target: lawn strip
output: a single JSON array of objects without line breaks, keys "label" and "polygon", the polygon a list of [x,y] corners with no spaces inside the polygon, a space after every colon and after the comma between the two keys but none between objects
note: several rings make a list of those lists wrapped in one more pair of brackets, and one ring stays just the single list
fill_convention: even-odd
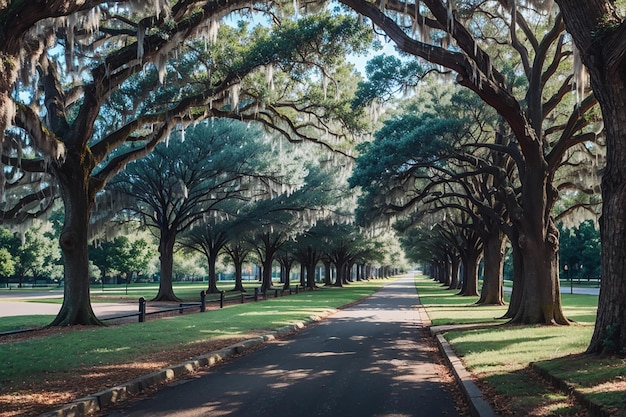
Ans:
[{"label": "lawn strip", "polygon": [[[506,311],[506,307],[492,306],[478,306],[474,304],[478,297],[462,297],[426,277],[421,276],[416,279],[417,290],[434,326],[446,325],[446,338],[485,391],[490,392],[497,413],[508,416],[545,415],[573,416],[587,412],[563,391],[555,390],[551,383],[539,375],[552,376],[578,389],[584,396],[604,411],[598,415],[614,415],[625,410],[626,368],[623,358],[602,359],[582,354],[590,342],[597,303],[597,296],[563,294],[563,308],[566,315],[577,322],[572,326],[513,326],[498,318]],[[463,329],[470,323],[474,324],[469,328]]]}]

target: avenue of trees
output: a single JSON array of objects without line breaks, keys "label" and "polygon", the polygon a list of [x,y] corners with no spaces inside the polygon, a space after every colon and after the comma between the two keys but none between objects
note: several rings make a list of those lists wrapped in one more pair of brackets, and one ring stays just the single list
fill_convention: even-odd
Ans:
[{"label": "avenue of trees", "polygon": [[[222,247],[232,250],[245,240],[263,265],[263,289],[271,286],[272,259],[281,258],[286,269],[291,261],[280,252],[326,217],[340,234],[324,258],[310,245],[296,252],[304,265],[315,260],[334,263],[341,276],[349,266],[373,255],[360,227],[349,224],[351,216],[339,203],[311,196],[332,197],[336,187],[322,177],[344,175],[357,142],[369,133],[365,115],[418,85],[430,84],[430,91],[419,90],[419,101],[395,106],[395,114],[381,124],[372,141],[358,146],[360,154],[349,184],[362,190],[358,218],[378,226],[393,221],[413,259],[433,261],[439,278],[465,295],[478,294],[476,274],[481,257],[484,262],[485,278],[480,303],[502,304],[502,271],[506,244],[510,246],[514,269],[514,285],[507,316],[514,323],[568,325],[560,301],[559,219],[597,215],[601,205],[602,281],[597,321],[589,353],[626,349],[626,313],[620,302],[626,295],[626,284],[620,275],[626,261],[626,226],[620,221],[626,209],[624,196],[626,113],[624,70],[624,5],[622,1],[526,0],[457,1],[339,0],[346,8],[330,11],[322,4],[191,1],[150,1],[90,2],[66,0],[60,2],[0,4],[0,133],[2,137],[2,222],[22,224],[51,210],[60,197],[64,208],[64,221],[59,241],[64,262],[65,293],[63,307],[52,325],[99,324],[89,303],[88,240],[99,232],[99,206],[129,210],[162,235],[162,274],[170,277],[168,232],[173,240],[212,209],[216,218],[238,218],[246,231]],[[113,199],[107,185],[132,172],[131,163],[150,154],[176,130],[182,135],[190,123],[212,118],[231,118],[263,124],[293,142],[314,142],[342,157],[322,170],[307,166],[306,180],[296,187],[272,177],[262,191],[270,199],[241,194],[242,208],[221,202],[217,195],[193,206],[196,213],[180,225],[159,221],[159,207],[148,204],[137,190]],[[402,53],[403,61],[380,57],[367,68],[369,80],[360,83],[344,60],[346,54],[362,52],[372,44],[371,24],[387,35]],[[172,200],[160,206],[164,213],[177,213],[192,194],[191,186],[178,181],[167,184]],[[265,16],[266,25],[219,26],[220,19],[235,12]],[[211,261],[216,244],[185,237]],[[137,197],[145,209],[128,205]],[[597,197],[601,175],[601,204]],[[306,191],[307,183],[320,193]],[[174,298],[172,292],[158,298]]]},{"label": "avenue of trees", "polygon": [[[425,72],[452,70],[458,85],[468,89],[497,112],[499,120],[488,128],[492,139],[462,138],[474,143],[455,142],[427,152],[436,152],[424,161],[406,160],[408,166],[415,165],[415,170],[401,164],[395,178],[418,197],[400,198],[390,203],[389,198],[381,198],[383,206],[398,212],[419,211],[418,205],[432,203],[422,210],[431,222],[445,216],[432,214],[432,205],[453,205],[467,213],[484,211],[477,220],[494,217],[506,232],[513,250],[516,280],[508,315],[513,322],[568,324],[560,306],[558,249],[559,239],[555,209],[559,192],[587,193],[596,191],[592,184],[566,180],[566,171],[575,169],[587,161],[587,178],[592,178],[606,161],[602,179],[602,284],[598,320],[588,352],[601,352],[608,346],[622,348],[625,340],[623,308],[615,304],[624,290],[620,274],[611,272],[622,263],[623,233],[613,222],[622,214],[620,187],[611,184],[621,183],[619,171],[624,164],[613,161],[622,156],[618,142],[624,130],[615,114],[622,114],[621,94],[610,79],[619,72],[624,58],[610,60],[623,43],[619,37],[624,9],[622,3],[608,1],[586,2],[584,7],[574,2],[545,2],[541,1],[464,3],[460,2],[424,1],[414,4],[398,2],[373,3],[347,0],[342,2],[370,19],[394,40],[400,50],[433,64]],[[479,183],[487,185],[478,199],[471,181],[458,181],[458,176],[474,177],[488,173]],[[506,207],[484,214],[486,197],[493,195]],[[427,170],[446,177],[434,184],[458,184],[439,187],[425,180]],[[611,48],[603,55],[596,41],[606,45],[612,35]],[[446,162],[440,165],[433,162],[436,157]],[[462,171],[454,170],[459,164],[466,164]],[[439,196],[451,199],[443,204]],[[589,69],[590,89],[585,68]],[[603,159],[605,144],[608,157]]]}]

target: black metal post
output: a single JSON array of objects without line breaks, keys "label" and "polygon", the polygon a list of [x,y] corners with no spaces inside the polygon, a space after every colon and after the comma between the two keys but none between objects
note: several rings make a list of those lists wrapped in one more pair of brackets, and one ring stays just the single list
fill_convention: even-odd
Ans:
[{"label": "black metal post", "polygon": [[139,300],[139,322],[145,322],[146,314],[146,301],[144,297],[140,297]]},{"label": "black metal post", "polygon": [[200,310],[201,312],[205,312],[206,310],[206,291],[204,290],[202,290],[200,294],[201,300]]},{"label": "black metal post", "polygon": [[224,304],[225,292],[223,289],[220,293],[220,308],[223,308]]}]

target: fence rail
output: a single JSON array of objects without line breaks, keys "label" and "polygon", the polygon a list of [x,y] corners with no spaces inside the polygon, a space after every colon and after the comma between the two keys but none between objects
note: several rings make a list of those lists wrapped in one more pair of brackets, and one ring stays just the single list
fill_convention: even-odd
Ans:
[{"label": "fence rail", "polygon": [[[219,298],[211,299],[207,299],[207,294],[205,290],[200,292],[200,302],[191,302],[181,303],[177,306],[162,308],[152,311],[147,311],[147,303],[144,297],[140,297],[138,301],[138,311],[135,313],[129,313],[103,318],[102,321],[111,321],[137,317],[139,322],[145,322],[147,317],[171,313],[177,311],[181,314],[188,310],[197,309],[199,313],[208,311],[207,306],[216,305],[213,309],[224,308],[225,305],[238,303],[242,304],[248,302],[256,302],[267,299],[268,297],[275,298],[287,295],[297,294],[302,291],[309,291],[315,288],[297,286],[285,288],[276,288],[265,292],[261,292],[258,287],[254,289],[254,293],[249,295],[243,292],[230,295],[225,291],[219,292]],[[39,328],[31,328],[29,329],[22,329],[3,332],[0,332],[0,337],[39,330]]]}]

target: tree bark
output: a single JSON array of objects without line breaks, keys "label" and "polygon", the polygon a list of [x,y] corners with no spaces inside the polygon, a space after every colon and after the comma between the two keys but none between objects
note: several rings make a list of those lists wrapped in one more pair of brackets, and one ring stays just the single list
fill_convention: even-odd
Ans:
[{"label": "tree bark", "polygon": [[235,286],[232,291],[246,292],[243,286],[242,273],[242,265],[243,261],[241,262],[234,262],[235,276]]},{"label": "tree bark", "polygon": [[482,305],[504,305],[503,290],[503,275],[504,259],[505,239],[503,231],[496,227],[491,230],[487,238],[483,239],[484,267],[484,273],[480,299],[478,300],[477,304]]},{"label": "tree bark", "polygon": [[213,293],[211,294],[219,293],[220,291],[217,286],[217,279],[216,268],[217,254],[211,252],[206,254],[209,269],[208,280],[208,284],[207,293]]},{"label": "tree bark", "polygon": [[157,296],[151,301],[181,301],[174,293],[173,288],[172,271],[173,273],[173,257],[175,241],[175,234],[168,230],[161,230],[161,235],[159,243],[160,265],[160,275],[159,290]]},{"label": "tree bark", "polygon": [[262,275],[261,292],[265,292],[271,289],[273,285],[272,278],[272,271],[273,257],[274,257],[273,253],[268,253],[271,251],[267,251],[265,255],[266,256],[262,264]]},{"label": "tree bark", "polygon": [[283,288],[287,290],[290,286],[290,278],[292,263],[288,262],[287,262],[283,264],[284,278],[284,284]]},{"label": "tree bark", "polygon": [[340,259],[339,260],[335,260],[335,267],[337,274],[335,282],[333,285],[336,287],[343,287],[345,279],[345,261],[344,261]]},{"label": "tree bark", "polygon": [[501,317],[511,319],[516,316],[518,310],[520,309],[524,284],[524,276],[523,272],[524,268],[524,264],[518,242],[519,240],[515,232],[513,236],[509,236],[509,241],[511,245],[512,252],[511,252],[513,267],[513,276],[512,280],[513,284],[508,308],[506,313]]},{"label": "tree bark", "polygon": [[248,253],[241,245],[236,245],[228,246],[224,247],[231,258],[233,262],[235,270],[235,286],[232,291],[246,292],[246,291],[243,285],[242,275],[243,263],[244,263]]},{"label": "tree bark", "polygon": [[[531,158],[535,163],[531,164],[529,159],[522,183],[522,202],[523,212],[512,214],[511,218],[519,234],[518,243],[523,265],[523,285],[519,307],[511,321],[513,323],[536,324],[569,324],[562,311],[560,292],[560,283],[558,273],[558,231],[551,217],[551,212],[557,193],[552,187],[546,167],[541,163],[541,158]],[[537,153],[542,152],[536,148]]]},{"label": "tree bark", "polygon": [[[624,303],[626,296],[626,281],[624,277],[626,269],[626,222],[623,221],[626,211],[626,81],[623,76],[626,71],[626,62],[623,57],[619,66],[615,66],[614,71],[600,72],[601,67],[592,72],[593,87],[602,106],[607,139],[606,167],[602,179],[602,192],[603,202],[600,226],[602,249],[602,283],[600,289],[597,317],[594,332],[587,351],[591,353],[623,353],[626,349],[626,309]],[[598,78],[612,80],[604,84]]]},{"label": "tree bark", "polygon": [[626,131],[626,58],[624,52],[626,48],[626,41],[623,34],[624,23],[616,8],[615,2],[607,0],[592,0],[582,3],[571,0],[556,0],[563,13],[567,29],[571,34],[581,54],[582,61],[589,71],[592,88],[601,108],[606,136],[606,165],[602,179],[602,196],[603,204],[600,225],[602,248],[602,283],[600,291],[595,328],[587,353],[623,353],[626,348],[626,318],[624,300],[626,296],[626,281],[624,277],[626,269],[626,224],[623,220],[626,212]]},{"label": "tree bark", "polygon": [[325,271],[324,276],[324,285],[328,286],[332,285],[331,272],[331,261],[327,260],[323,260],[324,267]]},{"label": "tree bark", "polygon": [[306,284],[308,288],[317,288],[317,286],[315,280],[315,272],[316,264],[314,264],[310,263],[305,266],[306,274]]},{"label": "tree bark", "polygon": [[89,191],[89,175],[83,172],[84,166],[78,163],[74,159],[82,159],[79,151],[68,152],[65,163],[57,175],[65,208],[65,220],[59,240],[64,259],[64,298],[60,311],[49,326],[90,325],[103,325],[104,323],[98,319],[93,311],[90,300],[88,244],[88,237],[89,219],[95,200],[95,194]]},{"label": "tree bark", "polygon": [[459,295],[466,296],[478,296],[478,269],[480,256],[480,252],[476,249],[468,249],[463,257],[463,281]]},{"label": "tree bark", "polygon": [[449,289],[454,290],[460,289],[460,273],[461,261],[460,257],[455,255],[456,256],[452,256],[451,265],[451,279]]}]

